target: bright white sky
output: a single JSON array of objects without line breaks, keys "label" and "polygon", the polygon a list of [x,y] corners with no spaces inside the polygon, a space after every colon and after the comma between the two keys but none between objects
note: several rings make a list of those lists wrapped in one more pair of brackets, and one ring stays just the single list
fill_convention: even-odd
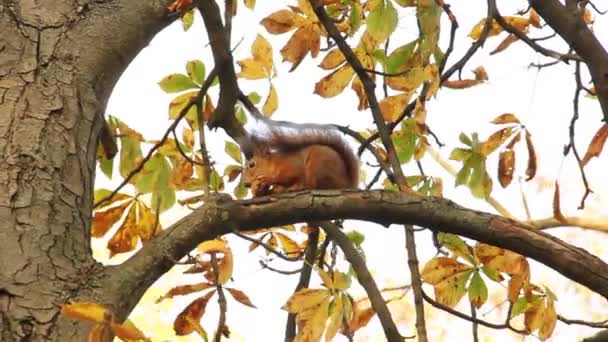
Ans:
[{"label": "bright white sky", "polygon": [[[440,152],[446,158],[458,142],[458,133],[478,132],[483,140],[491,132],[490,120],[502,113],[514,112],[532,132],[539,160],[537,180],[522,185],[534,219],[551,216],[552,181],[558,176],[562,193],[562,209],[568,215],[608,216],[606,205],[608,186],[603,171],[608,165],[605,155],[591,162],[588,169],[588,176],[595,194],[589,197],[585,213],[576,211],[583,190],[578,172],[572,156],[563,162],[562,149],[568,140],[568,125],[572,113],[573,67],[563,64],[538,72],[527,67],[531,62],[546,61],[521,42],[516,43],[504,52],[494,56],[487,55],[502,40],[504,35],[487,41],[486,48],[469,61],[463,72],[465,78],[473,77],[469,71],[482,64],[488,72],[489,82],[468,90],[442,89],[428,105],[428,123],[446,145]],[[192,28],[184,33],[179,22],[163,30],[134,60],[116,86],[108,104],[107,113],[118,117],[150,139],[158,138],[168,126],[167,107],[174,95],[165,94],[157,85],[158,80],[171,73],[184,72],[187,60],[201,59],[211,68],[212,60],[201,18],[197,17]],[[371,125],[371,113],[357,111],[355,94],[349,88],[336,98],[325,100],[313,94],[314,83],[328,73],[317,68],[323,55],[313,61],[308,56],[295,72],[288,73],[289,66],[281,63],[279,51],[291,34],[271,36],[258,24],[261,19],[282,7],[273,1],[259,1],[254,13],[239,3],[239,14],[234,20],[233,45],[243,39],[235,52],[236,60],[248,57],[250,45],[258,32],[273,42],[278,77],[273,82],[279,94],[279,109],[273,118],[302,122],[322,122],[344,124],[360,130]],[[238,242],[233,245],[236,266],[233,287],[244,290],[257,306],[257,310],[246,308],[233,301],[229,302],[228,321],[235,341],[283,341],[286,313],[280,309],[295,287],[297,276],[286,277],[262,270],[258,263],[261,255],[247,253],[247,243]],[[365,248],[369,266],[377,277],[380,286],[409,284],[402,229],[395,227],[388,229],[360,222],[348,222],[347,228],[361,230],[366,236]],[[174,269],[150,289],[131,317],[140,327],[156,336],[155,340],[198,341],[195,336],[179,338],[170,335],[173,319],[194,297],[156,304],[150,303],[172,286],[201,281],[194,276],[182,276]],[[557,311],[566,317],[593,320],[605,319],[605,300],[559,275],[535,264],[532,271],[533,283],[549,285],[558,296]],[[461,24],[448,66],[460,58],[472,42],[466,35],[477,21],[485,15],[485,1],[464,2],[452,1],[452,9]],[[434,311],[427,319],[431,341],[471,340],[471,324]],[[484,202],[472,198],[467,188],[453,188],[453,179],[428,156],[422,162],[427,174],[444,177],[444,196],[470,208],[493,212],[492,208]],[[582,154],[600,123],[601,113],[596,101],[584,97],[581,102],[581,117],[577,124],[577,143]],[[608,261],[608,251],[599,243],[606,235],[571,228],[550,231]],[[519,186],[516,179],[508,190],[502,190],[495,180],[493,195],[517,217],[525,219]],[[417,31],[414,12],[400,11],[400,25],[392,39],[393,48],[416,37]],[[208,134],[211,154],[221,171],[229,160],[223,151],[225,136],[221,131]],[[402,334],[413,335],[415,331],[410,299],[399,302]],[[570,340],[590,335],[592,331],[558,323],[554,341]],[[418,233],[418,255],[422,266],[435,252],[427,232]],[[522,341],[513,334],[480,328],[481,336],[487,336],[487,341]],[[241,86],[247,91],[256,91],[265,98],[269,89],[265,81],[241,81]],[[368,328],[360,332],[358,341],[376,340],[382,330],[375,319]],[[510,15],[526,7],[527,1],[499,2],[502,15]],[[212,334],[216,324],[216,305],[211,301],[202,324]],[[164,228],[189,212],[182,207],[161,216]],[[608,20],[599,17],[594,29],[602,42],[608,40]],[[96,258],[107,261],[106,239],[93,241]],[[109,180],[98,172],[96,187],[111,188],[119,183],[118,179]],[[525,153],[518,151],[517,177],[523,175],[525,168]],[[443,15],[442,48],[447,46],[449,27],[448,19]],[[506,305],[481,318],[491,320],[504,316]],[[504,296],[504,291],[497,288],[492,299],[497,304]],[[494,177],[497,161],[495,155],[488,161]],[[561,52],[567,48],[557,40],[550,45]],[[275,263],[278,268],[290,270],[298,266]],[[489,312],[495,307],[487,303],[479,313]],[[468,305],[464,299],[458,308],[468,313]],[[107,262],[118,263],[127,256],[118,256]],[[360,297],[364,294],[357,284],[354,294]],[[417,173],[413,165],[405,168],[407,173]],[[446,331],[446,322],[453,324]],[[546,32],[532,35],[545,36]]]}]

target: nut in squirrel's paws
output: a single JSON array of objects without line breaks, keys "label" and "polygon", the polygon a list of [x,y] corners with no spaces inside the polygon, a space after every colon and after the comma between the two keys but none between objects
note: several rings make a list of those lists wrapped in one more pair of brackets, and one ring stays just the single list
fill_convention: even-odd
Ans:
[{"label": "nut in squirrel's paws", "polygon": [[263,175],[260,175],[255,179],[251,186],[251,190],[253,197],[265,196],[271,193],[271,186]]}]

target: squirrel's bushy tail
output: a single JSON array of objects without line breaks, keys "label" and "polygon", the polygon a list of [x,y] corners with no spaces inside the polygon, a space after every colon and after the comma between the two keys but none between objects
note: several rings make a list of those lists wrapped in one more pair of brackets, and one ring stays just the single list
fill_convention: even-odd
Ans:
[{"label": "squirrel's bushy tail", "polygon": [[349,184],[351,188],[357,188],[359,181],[359,159],[344,137],[342,133],[332,126],[328,125],[304,124],[284,123],[282,122],[278,125],[273,125],[268,128],[268,135],[262,139],[270,148],[281,150],[297,149],[306,146],[316,144],[328,146],[336,151],[344,160],[347,170],[349,178]]}]

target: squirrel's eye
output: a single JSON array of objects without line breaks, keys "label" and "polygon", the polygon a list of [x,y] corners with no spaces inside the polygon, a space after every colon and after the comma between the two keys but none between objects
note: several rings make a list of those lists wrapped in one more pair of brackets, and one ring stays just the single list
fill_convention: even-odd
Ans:
[{"label": "squirrel's eye", "polygon": [[255,162],[253,161],[249,161],[248,166],[250,168],[256,167],[255,166]]}]

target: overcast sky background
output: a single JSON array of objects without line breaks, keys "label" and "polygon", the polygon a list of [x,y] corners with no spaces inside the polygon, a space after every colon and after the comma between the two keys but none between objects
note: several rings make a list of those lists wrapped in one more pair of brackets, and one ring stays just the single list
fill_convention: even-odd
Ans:
[{"label": "overcast sky background", "polygon": [[[458,146],[459,133],[479,132],[482,140],[494,131],[489,121],[500,114],[508,112],[516,114],[531,132],[539,160],[536,180],[520,185],[529,202],[533,218],[551,217],[552,182],[559,178],[563,212],[568,215],[588,215],[608,217],[608,184],[605,180],[606,154],[592,161],[587,169],[589,180],[595,193],[588,198],[586,211],[575,210],[584,191],[574,159],[562,157],[563,146],[568,142],[568,126],[572,113],[572,100],[574,91],[573,66],[562,64],[539,71],[527,67],[532,62],[548,61],[520,42],[493,57],[488,55],[506,35],[488,39],[484,49],[469,61],[463,71],[463,78],[473,78],[471,70],[480,65],[484,66],[489,76],[488,83],[466,90],[440,89],[438,95],[427,104],[427,123],[446,145],[439,151],[447,159],[452,148]],[[149,139],[159,138],[168,126],[167,107],[174,95],[164,93],[156,83],[170,73],[185,73],[185,62],[201,58],[211,70],[212,58],[201,18],[197,15],[192,28],[186,33],[178,22],[164,30],[134,60],[116,86],[108,104],[107,113],[116,116]],[[292,34],[270,35],[258,24],[262,18],[292,2],[284,1],[258,1],[254,13],[239,3],[239,12],[233,23],[233,45],[242,40],[235,51],[235,61],[249,57],[250,44],[259,32],[272,42],[277,76],[273,81],[279,95],[279,109],[272,118],[300,122],[338,123],[358,130],[372,126],[370,111],[356,111],[357,98],[349,87],[338,97],[327,100],[313,94],[314,84],[329,72],[317,68],[324,54],[313,60],[308,56],[294,72],[289,73],[289,65],[281,63],[279,51]],[[247,243],[236,240],[233,246],[235,260],[234,287],[244,290],[259,309],[248,309],[233,301],[229,301],[228,322],[234,334],[231,340],[264,341],[282,341],[287,313],[280,309],[295,287],[297,276],[285,277],[261,269],[258,263],[261,253],[247,253]],[[365,247],[369,266],[381,286],[409,284],[402,228],[394,226],[390,229],[360,222],[347,222],[346,229],[358,229],[366,235]],[[131,316],[140,327],[155,336],[154,340],[199,341],[195,336],[177,338],[171,336],[173,319],[195,296],[155,304],[150,303],[175,285],[201,281],[195,276],[181,276],[175,268],[151,288]],[[533,264],[532,279],[535,284],[547,284],[558,296],[557,311],[566,317],[593,320],[605,319],[605,300],[544,267]],[[449,67],[462,56],[472,42],[466,35],[485,14],[485,1],[452,1],[452,9],[460,24],[454,50],[448,62]],[[427,320],[431,341],[471,340],[471,324],[434,310]],[[465,187],[453,188],[454,180],[428,156],[422,162],[427,174],[444,178],[444,196],[470,208],[494,212],[485,202],[474,199]],[[513,184],[505,191],[494,181],[493,195],[518,218],[525,219],[518,178],[525,174],[525,149],[517,150],[517,170]],[[577,142],[581,155],[600,124],[601,112],[596,101],[583,96],[577,130]],[[553,234],[608,260],[608,252],[603,244],[606,235],[573,228],[551,230]],[[393,49],[418,36],[414,11],[400,11],[400,24],[390,43]],[[226,138],[222,131],[207,134],[210,152],[221,172],[230,160],[223,151]],[[402,334],[412,336],[415,331],[410,298],[398,303]],[[592,330],[558,324],[553,341],[575,340],[579,336],[591,335]],[[427,232],[417,233],[418,255],[422,265],[435,254]],[[93,240],[95,256],[104,262],[119,263],[129,255],[116,256],[108,262],[104,239]],[[521,341],[520,337],[506,332],[480,329],[481,336],[492,336],[485,341]],[[257,91],[264,99],[269,91],[266,81],[238,81],[245,91]],[[212,334],[217,322],[216,302],[211,300],[202,325]],[[486,304],[479,312],[487,321],[505,316],[506,304],[492,311],[494,305]],[[369,327],[358,334],[358,340],[376,340],[382,330],[375,319]],[[499,2],[502,15],[511,15],[527,6],[525,1]],[[190,212],[184,208],[176,208],[161,217],[164,228]],[[594,28],[602,43],[608,38],[608,19],[598,17]],[[113,188],[121,182],[116,176],[111,181],[98,172],[96,187]],[[441,48],[446,49],[450,24],[445,14],[442,18]],[[504,291],[493,285],[490,299],[499,302],[505,296]],[[545,44],[560,51],[566,51],[567,47],[558,38]],[[491,175],[495,179],[497,155],[488,159]],[[532,28],[531,36],[540,37],[551,31]],[[277,267],[291,271],[298,266],[275,263]],[[406,174],[417,174],[414,164],[405,167]],[[468,313],[468,304],[464,298],[458,309]],[[365,293],[356,285],[353,292],[359,298]],[[527,337],[525,341],[535,341],[536,337]]]}]

